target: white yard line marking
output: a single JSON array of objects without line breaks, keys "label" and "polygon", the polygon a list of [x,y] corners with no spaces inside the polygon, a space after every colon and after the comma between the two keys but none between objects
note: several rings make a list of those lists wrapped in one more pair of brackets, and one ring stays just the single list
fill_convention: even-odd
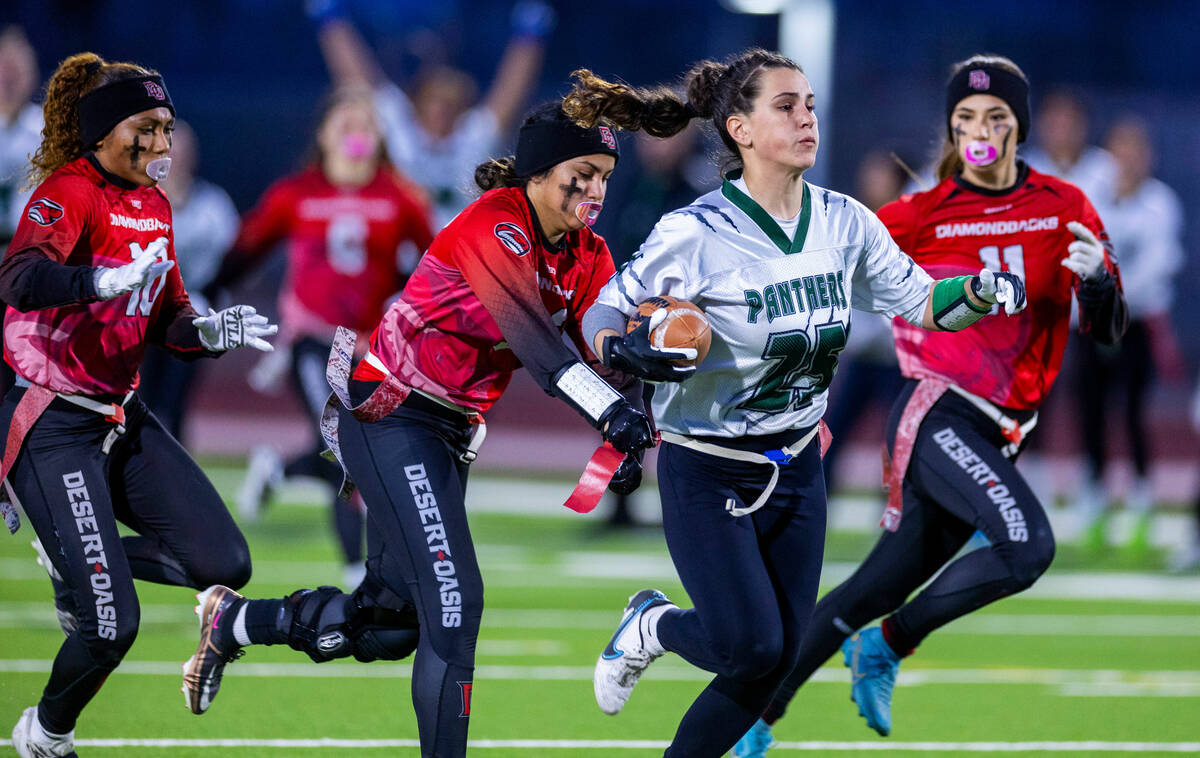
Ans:
[{"label": "white yard line marking", "polygon": [[[1189,753],[1200,751],[1200,742],[1109,742],[1097,741],[1075,742],[1048,741],[1006,742],[865,742],[804,741],[777,743],[771,750],[816,751],[1019,752],[1063,752],[1086,753],[1105,752],[1128,753],[1156,752]],[[147,747],[160,748],[200,747],[321,748],[361,749],[419,747],[419,741],[411,739],[321,739],[81,739],[76,741],[76,746],[94,748],[118,748]],[[664,740],[488,740],[471,739],[469,744],[472,749],[650,749],[661,750],[670,744]]]},{"label": "white yard line marking", "polygon": [[[1143,695],[1185,697],[1200,697],[1200,670],[1160,670],[1154,671],[997,668],[993,669],[918,669],[899,672],[898,684],[907,687],[931,685],[1029,685],[1052,687],[1057,694],[1067,696],[1128,696]],[[230,666],[225,677],[283,678],[411,679],[411,665],[382,663],[365,666],[354,663],[332,663],[320,666],[309,663],[256,663],[243,661]],[[479,679],[526,681],[591,681],[593,670],[591,666],[524,666],[482,665],[475,668]],[[663,660],[648,677],[648,681],[708,681],[712,675],[673,658]],[[179,663],[171,661],[126,661],[115,673],[121,675],[179,676]],[[53,661],[46,659],[0,659],[0,673],[49,673]],[[810,682],[841,684],[848,683],[848,674],[839,666],[827,666],[816,672]]]}]

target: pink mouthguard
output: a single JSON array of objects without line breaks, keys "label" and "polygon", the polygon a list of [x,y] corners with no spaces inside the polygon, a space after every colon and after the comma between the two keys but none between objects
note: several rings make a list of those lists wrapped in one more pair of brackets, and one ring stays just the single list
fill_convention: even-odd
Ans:
[{"label": "pink mouthguard", "polygon": [[588,226],[594,225],[598,217],[603,206],[602,203],[587,201],[582,201],[575,207],[575,212],[578,218]]},{"label": "pink mouthguard", "polygon": [[987,166],[994,162],[998,158],[998,153],[995,147],[988,143],[978,141],[974,141],[965,145],[963,149],[963,155],[965,160],[973,165],[982,166]]}]

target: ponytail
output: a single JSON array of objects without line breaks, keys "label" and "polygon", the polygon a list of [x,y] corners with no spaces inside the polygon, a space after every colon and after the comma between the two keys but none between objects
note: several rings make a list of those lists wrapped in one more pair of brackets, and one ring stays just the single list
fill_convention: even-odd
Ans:
[{"label": "ponytail", "polygon": [[515,168],[515,157],[509,156],[498,159],[489,159],[476,167],[474,174],[474,180],[479,189],[484,192],[498,188],[522,186],[526,183],[517,176]]},{"label": "ponytail", "polygon": [[577,83],[562,102],[562,111],[582,127],[591,128],[602,123],[630,131],[643,131],[655,137],[669,137],[681,132],[698,113],[672,89],[662,85],[648,88],[636,88],[624,84],[606,81],[587,69],[578,69],[571,74]]},{"label": "ponytail", "polygon": [[53,172],[84,154],[95,146],[83,144],[78,108],[79,102],[84,94],[104,85],[130,78],[145,76],[157,76],[157,72],[132,63],[107,62],[94,53],[84,52],[69,57],[60,63],[47,85],[43,111],[44,124],[41,143],[32,157],[26,184],[31,187],[41,183]]}]

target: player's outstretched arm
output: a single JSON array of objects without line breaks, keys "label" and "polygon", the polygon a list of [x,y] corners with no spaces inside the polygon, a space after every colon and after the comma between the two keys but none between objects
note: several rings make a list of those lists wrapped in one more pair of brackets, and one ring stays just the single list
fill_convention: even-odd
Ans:
[{"label": "player's outstretched arm", "polygon": [[496,119],[500,132],[505,132],[511,127],[523,108],[541,72],[544,53],[544,39],[553,29],[556,23],[556,13],[551,6],[538,0],[522,0],[514,6],[511,19],[512,37],[500,61],[494,81],[485,96],[484,103]]},{"label": "player's outstretched arm", "polygon": [[305,7],[307,14],[318,26],[318,41],[327,67],[336,86],[374,86],[383,82],[385,78],[372,51],[358,31],[351,23],[340,0],[306,0]]},{"label": "player's outstretched arm", "polygon": [[1026,303],[1025,287],[1021,279],[1013,274],[982,269],[978,275],[953,277],[936,281],[930,289],[922,325],[926,330],[959,331],[968,327],[988,315],[993,305],[1000,305],[1005,315],[1012,315],[1022,310]]}]

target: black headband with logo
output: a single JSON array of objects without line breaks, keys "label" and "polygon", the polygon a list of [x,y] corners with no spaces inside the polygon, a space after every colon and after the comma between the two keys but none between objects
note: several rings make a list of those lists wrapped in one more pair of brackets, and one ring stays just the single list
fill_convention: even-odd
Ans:
[{"label": "black headband with logo", "polygon": [[175,115],[175,108],[160,76],[140,76],[110,83],[90,91],[81,97],[78,104],[78,111],[82,143],[85,148],[90,148],[125,118],[143,111],[159,107],[166,107]]},{"label": "black headband with logo", "polygon": [[608,154],[619,160],[619,150],[613,129],[602,124],[586,130],[560,113],[557,118],[525,124],[520,128],[516,150],[515,171],[519,177],[530,177],[548,169],[561,162],[584,155],[597,154]]},{"label": "black headband with logo", "polygon": [[982,64],[964,67],[952,76],[947,86],[946,109],[946,119],[948,130],[952,113],[959,102],[973,94],[989,94],[999,98],[1010,106],[1018,122],[1018,142],[1023,142],[1029,133],[1030,121],[1029,85],[1025,79],[1012,71],[992,65]]}]

